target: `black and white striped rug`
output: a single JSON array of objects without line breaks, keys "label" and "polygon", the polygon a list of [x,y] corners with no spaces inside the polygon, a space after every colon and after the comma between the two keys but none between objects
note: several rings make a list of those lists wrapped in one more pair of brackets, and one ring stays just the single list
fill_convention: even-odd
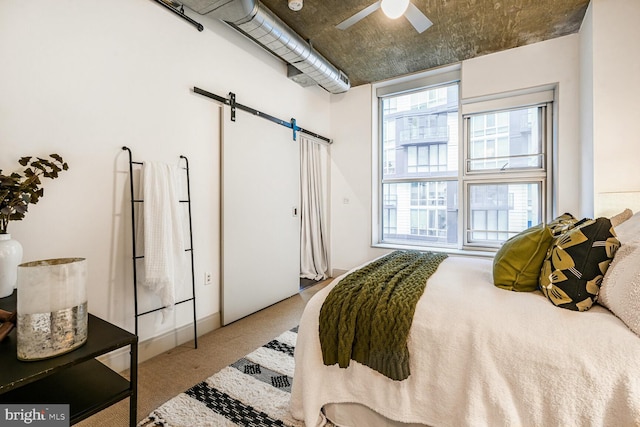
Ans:
[{"label": "black and white striped rug", "polygon": [[286,332],[200,383],[171,399],[150,413],[148,417],[139,423],[137,427],[225,427],[240,426],[263,427],[281,426],[304,427],[304,422],[293,419],[289,412],[290,393],[294,369],[294,351],[297,335],[297,327]]}]

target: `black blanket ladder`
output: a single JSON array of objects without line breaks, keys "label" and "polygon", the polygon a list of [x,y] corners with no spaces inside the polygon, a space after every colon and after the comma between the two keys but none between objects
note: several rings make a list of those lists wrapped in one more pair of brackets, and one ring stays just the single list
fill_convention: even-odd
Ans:
[{"label": "black blanket ladder", "polygon": [[[138,288],[137,261],[145,256],[136,254],[136,223],[135,219],[136,205],[142,203],[142,199],[135,199],[133,180],[133,171],[134,165],[143,165],[142,162],[133,161],[131,149],[123,145],[122,150],[128,151],[129,161],[129,178],[131,197],[132,244],[133,279],[134,289],[135,321],[135,335],[138,335],[138,318],[142,316],[168,308],[169,307],[160,307],[139,313],[138,302]],[[184,250],[190,253],[191,269],[191,277],[192,297],[176,302],[175,305],[192,302],[193,310],[193,322],[194,348],[198,348],[198,343],[196,311],[195,279],[194,268],[193,241],[191,202],[189,171],[189,165],[187,157],[181,155],[180,159],[184,160],[185,166],[181,168],[184,169],[186,174],[186,178],[187,196],[186,200],[180,200],[180,203],[186,203],[188,207],[189,229],[189,247]]]}]

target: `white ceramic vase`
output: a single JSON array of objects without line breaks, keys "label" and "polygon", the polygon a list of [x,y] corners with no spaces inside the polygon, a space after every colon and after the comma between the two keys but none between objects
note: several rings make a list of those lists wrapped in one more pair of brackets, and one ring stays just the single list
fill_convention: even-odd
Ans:
[{"label": "white ceramic vase", "polygon": [[0,299],[11,295],[15,287],[17,279],[17,267],[21,262],[23,254],[23,249],[20,243],[16,240],[11,238],[11,234],[0,234]]}]

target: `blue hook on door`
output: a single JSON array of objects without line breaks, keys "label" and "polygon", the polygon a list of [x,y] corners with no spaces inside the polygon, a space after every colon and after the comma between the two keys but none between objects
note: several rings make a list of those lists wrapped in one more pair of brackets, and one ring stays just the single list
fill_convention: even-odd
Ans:
[{"label": "blue hook on door", "polygon": [[296,124],[296,120],[295,118],[291,118],[291,126],[293,133],[293,139],[295,142],[297,137],[296,134],[299,129]]}]

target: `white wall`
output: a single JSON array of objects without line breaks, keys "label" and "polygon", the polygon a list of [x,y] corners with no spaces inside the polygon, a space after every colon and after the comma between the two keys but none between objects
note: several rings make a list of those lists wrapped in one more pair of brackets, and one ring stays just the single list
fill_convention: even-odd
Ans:
[{"label": "white wall", "polygon": [[[572,35],[469,60],[462,63],[461,93],[463,98],[471,98],[550,84],[558,84],[559,125],[558,130],[558,177],[557,212],[569,211],[581,216],[581,190],[576,177],[580,176],[579,94],[579,36]],[[332,268],[346,271],[386,251],[371,247],[371,207],[372,203],[371,166],[372,105],[371,84],[352,89],[347,93],[331,97],[331,133],[337,141],[332,148],[332,207],[331,239]]]},{"label": "white wall", "polygon": [[[120,149],[124,144],[133,150],[134,160],[177,161],[181,153],[190,159],[193,208],[195,269],[198,319],[213,316],[220,311],[219,290],[220,263],[219,256],[220,211],[219,196],[219,107],[215,102],[191,92],[193,85],[223,96],[233,90],[239,102],[284,119],[295,117],[301,126],[330,137],[329,94],[320,88],[303,88],[286,78],[286,65],[220,22],[192,14],[206,29],[201,32],[150,0],[75,1],[5,0],[0,3],[0,153],[0,167],[5,173],[18,169],[17,161],[20,156],[59,153],[71,166],[56,181],[44,181],[45,195],[37,205],[31,205],[25,220],[10,223],[9,232],[24,245],[24,261],[72,256],[86,257],[89,262],[89,311],[130,330],[134,328],[127,154]],[[155,314],[142,319],[140,335],[143,340],[190,322],[191,310],[179,308],[176,319],[160,325]],[[204,271],[213,272],[214,285],[204,287]],[[235,126],[243,126],[241,111]]]},{"label": "white wall", "polygon": [[637,172],[640,158],[640,138],[638,130],[638,103],[640,99],[640,50],[637,45],[640,38],[640,2],[627,0],[592,0],[592,64],[593,132],[594,154],[594,186],[596,197],[600,192],[621,191],[640,191],[640,176]]},{"label": "white wall", "polygon": [[579,35],[575,34],[464,61],[462,65],[462,98],[464,99],[551,84],[557,84],[557,108],[558,114],[556,158],[555,172],[556,198],[554,209],[556,213],[570,212],[577,216],[583,216],[580,202],[582,193],[581,182],[576,179],[581,174],[580,137]]},{"label": "white wall", "polygon": [[371,85],[363,85],[350,89],[347,93],[331,96],[331,133],[335,141],[331,148],[331,188],[330,192],[331,202],[330,242],[331,268],[335,270],[348,270],[366,261],[390,251],[371,247],[372,196],[371,191],[372,157],[372,134]]}]

